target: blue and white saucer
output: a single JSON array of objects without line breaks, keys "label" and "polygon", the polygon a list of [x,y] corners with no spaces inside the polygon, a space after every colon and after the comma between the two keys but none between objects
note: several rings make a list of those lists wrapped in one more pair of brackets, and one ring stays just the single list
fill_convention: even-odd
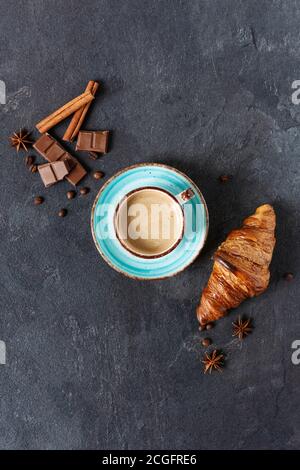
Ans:
[{"label": "blue and white saucer", "polygon": [[[160,279],[170,277],[182,271],[190,265],[200,253],[205,243],[208,231],[208,210],[202,194],[197,186],[183,173],[166,165],[154,163],[146,163],[128,167],[120,171],[108,180],[100,190],[94,202],[91,217],[91,228],[94,241],[99,252],[106,262],[117,271],[131,278],[142,280]],[[175,197],[188,189],[192,189],[194,196],[184,204],[190,206],[184,213],[185,232],[177,246],[169,253],[164,256],[152,259],[146,259],[129,252],[120,242],[116,235],[114,221],[115,210],[127,194],[137,189],[147,187],[162,189]]]}]

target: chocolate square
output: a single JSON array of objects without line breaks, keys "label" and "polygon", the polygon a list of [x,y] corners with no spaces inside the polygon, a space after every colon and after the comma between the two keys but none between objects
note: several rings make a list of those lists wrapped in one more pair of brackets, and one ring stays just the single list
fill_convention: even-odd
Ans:
[{"label": "chocolate square", "polygon": [[107,153],[108,139],[109,131],[80,131],[78,135],[76,150],[86,151],[90,151],[102,153]]},{"label": "chocolate square", "polygon": [[93,146],[92,141],[93,143],[93,134],[92,132],[84,131],[80,131],[78,135],[76,150],[78,146],[78,148],[86,149],[88,148],[92,148]]},{"label": "chocolate square", "polygon": [[53,145],[53,141],[49,135],[47,134],[43,134],[33,146],[39,153],[47,153],[48,149]]},{"label": "chocolate square", "polygon": [[63,157],[66,153],[64,149],[57,145],[52,145],[48,150],[47,154],[47,158],[49,162],[53,162]]},{"label": "chocolate square", "polygon": [[46,187],[48,187],[56,183],[57,181],[57,179],[53,170],[51,166],[51,164],[47,163],[48,164],[40,165],[38,167],[38,171],[45,186]]},{"label": "chocolate square", "polygon": [[66,162],[64,161],[57,161],[50,164],[54,173],[58,181],[62,180],[63,178],[69,174],[69,169]]},{"label": "chocolate square", "polygon": [[105,153],[107,152],[108,132],[109,131],[103,131],[99,132],[95,132],[94,135],[93,142],[93,146],[94,150],[96,150],[101,153]]}]

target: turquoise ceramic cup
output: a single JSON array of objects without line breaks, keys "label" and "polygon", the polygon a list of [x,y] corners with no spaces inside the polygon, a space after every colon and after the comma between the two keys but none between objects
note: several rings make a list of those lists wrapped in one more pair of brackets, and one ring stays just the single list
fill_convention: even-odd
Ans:
[{"label": "turquoise ceramic cup", "polygon": [[[97,195],[93,205],[91,217],[91,228],[94,241],[99,252],[105,261],[118,272],[135,279],[144,280],[162,279],[174,276],[188,267],[200,253],[205,243],[207,237],[209,224],[208,211],[204,198],[200,190],[188,176],[174,168],[166,165],[155,163],[146,163],[128,167],[120,171],[108,180],[102,187]],[[118,238],[116,233],[115,220],[116,211],[120,203],[128,194],[143,188],[154,188],[164,191],[177,200],[183,206],[184,222],[184,231],[181,238],[171,251],[162,256],[155,258],[145,258],[128,251]]]}]

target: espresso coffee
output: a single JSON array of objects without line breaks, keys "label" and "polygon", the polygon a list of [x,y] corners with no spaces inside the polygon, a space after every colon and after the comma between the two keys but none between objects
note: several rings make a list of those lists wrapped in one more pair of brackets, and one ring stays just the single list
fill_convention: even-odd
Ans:
[{"label": "espresso coffee", "polygon": [[115,223],[116,233],[122,245],[129,251],[139,256],[146,257],[154,257],[163,256],[174,248],[182,238],[184,225],[182,208],[176,199],[171,195],[163,190],[152,188],[144,188],[132,192],[119,204],[115,216]]}]

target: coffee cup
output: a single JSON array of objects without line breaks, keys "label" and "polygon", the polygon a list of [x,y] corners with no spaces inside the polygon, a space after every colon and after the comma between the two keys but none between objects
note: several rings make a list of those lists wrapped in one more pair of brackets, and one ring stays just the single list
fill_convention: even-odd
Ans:
[{"label": "coffee cup", "polygon": [[141,187],[130,192],[122,199],[116,208],[114,218],[114,223],[116,235],[123,247],[129,252],[139,257],[148,259],[162,257],[174,250],[182,239],[184,232],[184,216],[183,205],[193,197],[194,193],[192,189],[188,188],[179,194],[175,196],[163,189],[155,187]]}]

